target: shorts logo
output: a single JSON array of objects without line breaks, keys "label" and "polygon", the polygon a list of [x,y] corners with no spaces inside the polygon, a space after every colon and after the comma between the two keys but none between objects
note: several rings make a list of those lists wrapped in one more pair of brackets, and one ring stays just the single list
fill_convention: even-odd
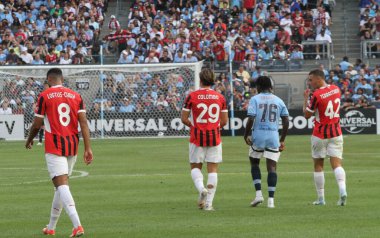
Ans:
[{"label": "shorts logo", "polygon": [[346,131],[350,133],[355,134],[361,133],[364,129],[369,128],[373,125],[376,125],[375,118],[366,118],[364,114],[361,112],[356,110],[352,110],[347,112],[346,112],[344,116],[340,119],[341,127],[345,129]]}]

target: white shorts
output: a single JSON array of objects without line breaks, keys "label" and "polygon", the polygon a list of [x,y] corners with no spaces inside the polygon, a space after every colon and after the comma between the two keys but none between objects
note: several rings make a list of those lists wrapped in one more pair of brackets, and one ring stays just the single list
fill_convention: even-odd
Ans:
[{"label": "white shorts", "polygon": [[251,157],[257,159],[261,159],[262,157],[278,162],[281,153],[279,152],[279,148],[268,148],[264,149],[258,148],[254,145],[251,145],[249,149],[249,157]]},{"label": "white shorts", "polygon": [[54,154],[46,153],[45,156],[46,161],[49,174],[50,178],[52,179],[55,177],[67,174],[69,177],[72,173],[73,169],[76,162],[77,156],[66,156],[68,157],[63,156],[59,156]]},{"label": "white shorts", "polygon": [[332,157],[336,157],[342,159],[343,149],[343,139],[342,135],[340,136],[328,139],[322,139],[312,135],[311,140],[312,154],[312,158],[316,159],[321,158],[326,158],[326,156]]},{"label": "white shorts", "polygon": [[205,162],[216,163],[221,163],[222,161],[222,144],[220,144],[216,146],[212,146],[204,147],[198,146],[192,143],[189,143],[189,159],[190,163],[201,163]]}]

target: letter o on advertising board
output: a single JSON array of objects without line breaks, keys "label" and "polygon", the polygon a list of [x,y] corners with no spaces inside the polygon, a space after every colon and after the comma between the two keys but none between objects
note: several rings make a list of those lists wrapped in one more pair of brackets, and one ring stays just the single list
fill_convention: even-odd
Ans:
[{"label": "letter o on advertising board", "polygon": [[306,118],[302,116],[298,116],[293,119],[293,123],[294,127],[298,129],[302,129],[307,128],[307,123],[308,123]]}]

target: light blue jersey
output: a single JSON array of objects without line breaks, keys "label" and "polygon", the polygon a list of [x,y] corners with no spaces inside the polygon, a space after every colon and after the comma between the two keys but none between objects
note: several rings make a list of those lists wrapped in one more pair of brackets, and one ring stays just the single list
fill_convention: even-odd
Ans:
[{"label": "light blue jersey", "polygon": [[252,134],[252,141],[254,145],[258,148],[262,149],[269,148],[279,148],[280,145],[279,140],[279,120],[281,116],[289,116],[288,111],[283,101],[278,97],[271,93],[260,93],[250,99],[248,110],[248,116],[255,117]]}]

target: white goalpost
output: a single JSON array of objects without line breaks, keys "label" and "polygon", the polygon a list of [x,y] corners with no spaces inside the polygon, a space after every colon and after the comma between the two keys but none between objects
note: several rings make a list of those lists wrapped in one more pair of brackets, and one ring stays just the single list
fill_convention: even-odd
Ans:
[{"label": "white goalpost", "polygon": [[[187,136],[188,132],[185,126],[181,123],[180,116],[183,101],[189,92],[199,88],[199,73],[202,67],[202,62],[195,63],[163,64],[107,65],[60,65],[38,66],[9,66],[0,68],[0,102],[8,102],[12,110],[13,118],[18,117],[23,119],[24,137],[27,136],[28,130],[34,117],[34,108],[39,94],[43,89],[43,84],[46,79],[46,73],[50,68],[57,67],[63,70],[64,78],[64,85],[80,93],[86,105],[88,121],[92,138],[123,137],[183,136]],[[1,115],[4,119],[6,116]]]}]

